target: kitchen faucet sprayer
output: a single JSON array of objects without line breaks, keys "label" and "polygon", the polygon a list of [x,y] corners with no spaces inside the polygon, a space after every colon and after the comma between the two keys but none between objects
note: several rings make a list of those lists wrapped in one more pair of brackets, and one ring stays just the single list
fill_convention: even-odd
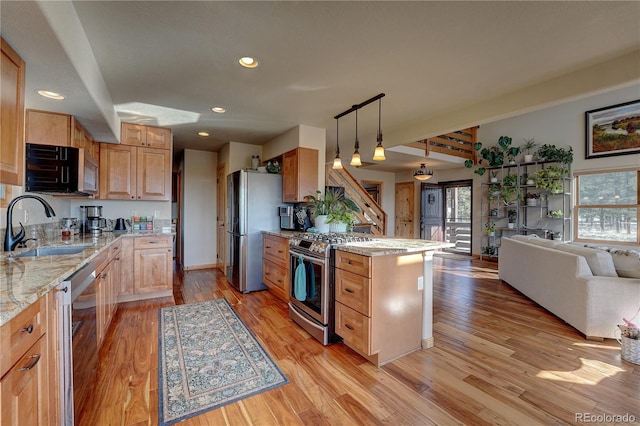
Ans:
[{"label": "kitchen faucet sprayer", "polygon": [[33,195],[27,194],[16,197],[12,200],[8,206],[7,211],[6,229],[4,243],[4,251],[13,251],[20,241],[24,240],[25,234],[25,229],[21,222],[19,222],[21,230],[15,235],[13,234],[12,215],[13,208],[16,202],[22,199],[29,198],[37,199],[44,207],[46,216],[49,218],[56,215],[53,209],[43,198]]}]

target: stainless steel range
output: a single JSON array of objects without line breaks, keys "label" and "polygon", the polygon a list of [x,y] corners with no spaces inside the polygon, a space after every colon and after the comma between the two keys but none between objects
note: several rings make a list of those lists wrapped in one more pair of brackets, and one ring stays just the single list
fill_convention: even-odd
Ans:
[{"label": "stainless steel range", "polygon": [[290,252],[290,292],[289,317],[325,346],[339,339],[334,333],[334,318],[335,296],[333,273],[330,260],[335,246],[351,242],[372,240],[367,235],[353,233],[299,233],[289,238]]}]

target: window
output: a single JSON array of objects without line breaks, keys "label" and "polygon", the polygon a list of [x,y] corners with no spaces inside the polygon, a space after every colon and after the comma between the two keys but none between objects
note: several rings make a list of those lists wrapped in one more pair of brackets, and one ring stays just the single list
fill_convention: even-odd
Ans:
[{"label": "window", "polygon": [[638,219],[640,215],[639,190],[638,184],[640,173],[640,169],[600,172],[576,173],[577,185],[575,216],[575,230],[576,240],[583,241],[608,242],[634,244],[640,244],[640,238],[638,232]]}]

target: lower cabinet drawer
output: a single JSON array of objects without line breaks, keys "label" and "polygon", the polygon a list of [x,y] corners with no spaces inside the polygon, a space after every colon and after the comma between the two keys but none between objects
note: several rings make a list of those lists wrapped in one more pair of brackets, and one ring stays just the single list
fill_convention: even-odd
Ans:
[{"label": "lower cabinet drawer", "polygon": [[369,278],[336,268],[335,271],[335,293],[337,301],[367,316],[370,316],[370,278]]},{"label": "lower cabinet drawer", "polygon": [[371,322],[370,318],[346,306],[339,302],[335,303],[335,332],[346,342],[366,355],[370,355],[370,326]]},{"label": "lower cabinet drawer", "polygon": [[139,236],[134,239],[134,249],[160,248],[172,247],[172,235],[166,235],[164,236]]},{"label": "lower cabinet drawer", "polygon": [[289,257],[288,248],[288,239],[269,235],[264,235],[263,240],[263,258],[268,259],[275,263],[283,266],[287,266]]},{"label": "lower cabinet drawer", "polygon": [[46,325],[44,323],[46,316],[46,305],[45,298],[41,298],[0,328],[0,378],[12,366],[17,362],[20,357],[46,332]]},{"label": "lower cabinet drawer", "polygon": [[288,269],[272,262],[264,259],[263,266],[263,281],[277,296],[286,301],[289,301],[289,276]]}]

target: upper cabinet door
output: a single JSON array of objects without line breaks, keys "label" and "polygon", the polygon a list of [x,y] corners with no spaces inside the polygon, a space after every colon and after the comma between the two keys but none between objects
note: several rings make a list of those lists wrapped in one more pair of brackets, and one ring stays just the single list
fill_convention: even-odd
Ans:
[{"label": "upper cabinet door", "polygon": [[132,200],[136,199],[136,156],[137,148],[119,144],[112,144],[102,143],[100,149],[100,166],[99,170],[100,178],[99,180],[100,188],[99,194],[101,199],[109,199]]},{"label": "upper cabinet door", "polygon": [[26,131],[25,142],[28,143],[49,145],[62,146],[70,146],[71,138],[71,117],[70,115],[53,112],[26,109]]},{"label": "upper cabinet door", "polygon": [[147,135],[146,130],[146,126],[137,124],[127,123],[121,123],[121,143],[126,145],[139,146],[146,146],[146,139]]},{"label": "upper cabinet door", "polygon": [[282,171],[283,175],[283,202],[308,202],[308,196],[316,194],[318,178],[318,150],[307,148],[297,148],[284,154],[283,159]]},{"label": "upper cabinet door", "polygon": [[146,146],[151,148],[168,149],[172,149],[172,136],[171,129],[158,127],[146,126]]},{"label": "upper cabinet door", "polygon": [[24,182],[24,101],[25,79],[25,63],[15,51],[1,38],[1,62],[0,66],[1,78],[0,86],[2,91],[0,113],[0,183],[11,185],[22,186]]},{"label": "upper cabinet door", "polygon": [[150,200],[169,201],[171,198],[171,151],[167,150],[150,148],[137,148],[137,199],[142,200]]}]

